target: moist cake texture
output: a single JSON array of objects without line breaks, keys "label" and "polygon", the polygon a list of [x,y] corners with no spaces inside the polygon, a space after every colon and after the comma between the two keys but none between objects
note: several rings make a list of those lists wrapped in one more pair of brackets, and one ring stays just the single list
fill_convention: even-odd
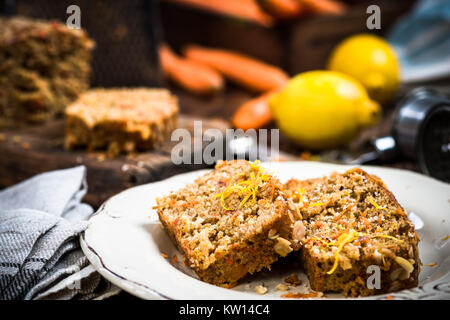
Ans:
[{"label": "moist cake texture", "polygon": [[79,94],[88,88],[89,84],[91,54],[94,43],[83,30],[73,30],[68,28],[63,24],[55,21],[51,22],[20,17],[0,18],[0,124],[7,125],[23,122],[39,122],[50,118],[57,114],[61,114],[69,103],[76,99]]},{"label": "moist cake texture", "polygon": [[110,155],[115,155],[121,152],[131,152],[137,150],[149,150],[169,138],[172,131],[177,127],[178,103],[177,98],[164,89],[135,88],[131,89],[100,89],[91,89],[84,93],[72,104],[66,110],[66,148],[70,149],[81,146],[86,147],[90,150],[107,148]]},{"label": "moist cake texture", "polygon": [[[349,296],[365,296],[400,290],[417,286],[421,263],[419,259],[418,246],[419,239],[404,210],[380,179],[360,169],[352,169],[343,174],[335,173],[328,177],[301,181],[293,179],[286,184],[286,191],[293,199],[301,213],[306,230],[306,236],[302,242],[301,259],[312,288],[317,291],[340,292]],[[380,288],[369,288],[366,281],[373,273],[373,266],[379,266],[381,273]],[[368,280],[373,286],[375,282]]]},{"label": "moist cake texture", "polygon": [[284,257],[292,251],[298,250],[305,231],[293,202],[283,194],[283,184],[260,166],[258,162],[253,163],[242,160],[219,161],[214,169],[195,180],[195,182],[165,197],[157,199],[157,210],[159,218],[172,240],[183,254],[185,264],[191,267],[197,273],[201,280],[220,286],[231,287],[241,278],[248,273],[252,273],[268,267],[281,256]]}]

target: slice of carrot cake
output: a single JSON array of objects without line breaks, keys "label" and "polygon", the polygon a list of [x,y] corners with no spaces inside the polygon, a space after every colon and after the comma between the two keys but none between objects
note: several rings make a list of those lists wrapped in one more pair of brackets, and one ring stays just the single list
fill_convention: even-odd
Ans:
[{"label": "slice of carrot cake", "polygon": [[63,113],[65,107],[72,102],[84,91],[89,87],[89,79],[91,71],[90,64],[94,41],[88,37],[85,31],[71,29],[61,22],[40,20],[22,17],[0,18],[0,125],[13,126],[17,123],[30,122],[41,122]]},{"label": "slice of carrot cake", "polygon": [[252,273],[271,266],[280,256],[284,257],[291,252],[299,249],[305,230],[293,203],[283,192],[284,186],[257,162],[252,163],[244,160],[219,161],[214,170],[207,173],[185,187],[165,197],[157,199],[157,210],[159,218],[172,240],[183,254],[185,264],[191,267],[203,281],[226,287],[233,287],[238,280],[248,273]]},{"label": "slice of carrot cake", "polygon": [[[286,191],[297,205],[303,217],[306,230],[306,235],[301,252],[301,258],[312,288],[317,291],[341,292],[350,296],[364,296],[400,290],[417,286],[420,267],[418,248],[419,239],[403,208],[399,205],[394,196],[380,179],[357,168],[341,174],[335,173],[328,177],[303,181],[292,179],[286,185]],[[377,267],[380,272],[379,289],[375,278],[368,278],[375,274]]]},{"label": "slice of carrot cake", "polygon": [[72,104],[66,110],[66,147],[70,149],[80,146],[85,146],[90,150],[106,148],[112,156],[120,152],[131,152],[135,150],[149,150],[169,138],[171,133],[176,127],[178,112],[178,103],[177,98],[164,89],[136,88],[118,88],[116,89],[93,89],[84,93]]}]

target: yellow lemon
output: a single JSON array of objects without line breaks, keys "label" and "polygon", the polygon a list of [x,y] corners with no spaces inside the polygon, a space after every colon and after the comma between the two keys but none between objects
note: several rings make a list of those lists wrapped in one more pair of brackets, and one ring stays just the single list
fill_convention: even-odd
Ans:
[{"label": "yellow lemon", "polygon": [[352,78],[339,72],[329,71],[310,71],[298,75],[292,78],[283,89],[269,100],[269,106],[282,133],[303,147],[315,150],[341,146],[349,142],[359,132],[361,128],[375,124],[379,120],[381,109],[378,103],[371,100],[363,86]]},{"label": "yellow lemon", "polygon": [[377,36],[368,34],[360,34],[348,38],[339,44],[333,51],[328,62],[328,69],[348,74],[360,82],[366,89],[370,97],[380,103],[385,103],[393,97],[399,85],[400,79],[400,66],[394,50],[387,41]]}]

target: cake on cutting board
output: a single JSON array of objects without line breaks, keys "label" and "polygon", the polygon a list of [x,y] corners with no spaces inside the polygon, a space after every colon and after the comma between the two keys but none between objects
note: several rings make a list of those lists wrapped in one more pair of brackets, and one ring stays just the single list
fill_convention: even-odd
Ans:
[{"label": "cake on cutting board", "polygon": [[107,149],[109,154],[114,156],[122,152],[126,152],[150,150],[170,137],[171,132],[177,127],[178,107],[178,99],[167,90],[163,89],[137,88],[126,88],[104,89],[100,88],[90,90],[82,94],[75,102],[68,106],[65,112],[66,118],[66,137],[65,144],[68,149],[79,147],[86,147],[90,150],[101,149]]}]

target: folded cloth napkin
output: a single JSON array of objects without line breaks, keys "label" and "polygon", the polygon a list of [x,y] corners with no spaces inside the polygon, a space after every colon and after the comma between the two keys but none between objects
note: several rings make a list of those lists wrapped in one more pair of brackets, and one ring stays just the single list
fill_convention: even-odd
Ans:
[{"label": "folded cloth napkin", "polygon": [[85,177],[86,170],[83,165],[73,168],[44,173],[4,190],[0,192],[0,299],[86,299],[101,298],[118,293],[119,289],[102,278],[89,263],[80,248],[79,235],[88,225],[87,220],[93,211],[90,206],[80,202],[88,189]]}]

